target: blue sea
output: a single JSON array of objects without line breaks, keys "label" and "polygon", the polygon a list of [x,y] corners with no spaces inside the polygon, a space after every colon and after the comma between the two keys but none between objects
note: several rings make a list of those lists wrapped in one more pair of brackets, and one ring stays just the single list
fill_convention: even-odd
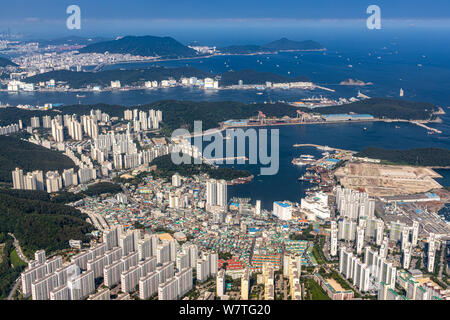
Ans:
[{"label": "blue sea", "polygon": [[[281,53],[274,55],[244,56],[217,56],[212,58],[170,61],[154,63],[120,64],[106,68],[134,68],[158,65],[171,67],[176,66],[191,66],[216,73],[232,70],[251,69],[272,72],[288,76],[306,76],[316,83],[336,90],[335,94],[320,90],[311,91],[293,90],[268,90],[257,96],[257,90],[230,90],[208,91],[197,89],[180,88],[96,93],[86,93],[86,98],[78,99],[75,93],[0,93],[0,102],[14,104],[24,103],[33,104],[55,103],[72,104],[93,104],[98,103],[119,104],[131,106],[162,100],[174,99],[197,101],[240,101],[245,103],[271,101],[296,101],[304,97],[320,96],[349,98],[357,95],[358,90],[371,97],[399,97],[400,87],[406,92],[403,99],[421,102],[430,102],[442,107],[448,113],[440,117],[444,122],[430,125],[442,131],[440,135],[428,135],[425,129],[407,123],[353,123],[280,127],[280,170],[276,176],[255,176],[255,180],[249,184],[229,187],[229,195],[262,200],[263,207],[270,209],[274,200],[299,201],[308,185],[296,180],[305,170],[291,164],[292,158],[305,153],[319,156],[320,152],[312,148],[292,148],[294,143],[309,143],[354,150],[359,150],[367,146],[403,149],[422,147],[435,147],[450,148],[450,58],[450,29],[431,27],[418,28],[413,26],[409,28],[389,29],[373,33],[366,30],[326,32],[314,31],[307,35],[300,30],[296,32],[267,31],[259,33],[250,39],[239,39],[240,43],[263,43],[285,36],[296,40],[313,39],[327,47],[327,52]],[[216,43],[213,35],[203,37],[203,42],[207,44],[232,44],[234,34],[226,36],[221,34],[216,36],[222,43]],[[370,86],[359,87],[339,86],[340,82],[349,78],[372,82]],[[450,170],[437,170],[444,177],[438,181],[445,186],[450,186]],[[255,173],[260,172],[257,166],[242,165],[235,167],[248,169]]]}]

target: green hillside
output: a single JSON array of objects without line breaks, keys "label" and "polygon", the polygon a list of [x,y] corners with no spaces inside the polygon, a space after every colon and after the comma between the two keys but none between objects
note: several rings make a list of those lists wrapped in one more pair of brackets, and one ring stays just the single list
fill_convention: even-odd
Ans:
[{"label": "green hillside", "polygon": [[0,181],[5,182],[12,182],[12,177],[11,173],[17,166],[27,172],[37,170],[43,170],[44,172],[52,170],[57,170],[62,171],[63,169],[74,168],[76,167],[72,160],[61,153],[34,144],[14,137],[6,136],[0,136]]},{"label": "green hillside", "polygon": [[437,166],[441,167],[450,166],[450,150],[439,148],[425,148],[405,150],[392,150],[375,147],[367,147],[355,155],[358,157],[365,157],[383,160],[394,163],[411,165],[430,166]]},{"label": "green hillside", "polygon": [[97,72],[78,72],[66,70],[51,71],[46,73],[39,74],[25,79],[26,82],[31,83],[37,83],[53,79],[58,82],[65,82],[72,88],[81,88],[98,85],[104,87],[108,87],[111,85],[111,81],[120,80],[122,85],[144,85],[144,81],[157,81],[166,80],[170,78],[178,79],[182,77],[195,77],[199,78],[214,77],[214,75],[192,67],[167,68],[163,67],[152,67],[150,68],[131,70],[109,70]]},{"label": "green hillside", "polygon": [[85,241],[89,240],[86,234],[94,229],[92,225],[86,222],[87,216],[76,209],[66,205],[38,199],[33,199],[32,195],[27,199],[9,194],[0,189],[0,232],[8,233],[9,232],[13,233],[18,240],[27,257],[31,257],[36,250],[42,249],[51,252],[69,247],[68,242],[71,239],[79,239]]}]

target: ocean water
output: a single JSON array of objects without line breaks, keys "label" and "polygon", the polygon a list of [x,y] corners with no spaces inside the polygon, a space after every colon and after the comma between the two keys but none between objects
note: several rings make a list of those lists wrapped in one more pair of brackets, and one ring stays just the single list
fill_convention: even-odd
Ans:
[{"label": "ocean water", "polygon": [[[244,197],[262,201],[262,206],[267,209],[271,209],[274,200],[287,200],[299,202],[305,194],[305,190],[312,186],[307,182],[301,182],[296,180],[307,171],[305,167],[301,167],[291,164],[292,159],[302,154],[308,154],[313,155],[317,158],[322,157],[322,151],[312,147],[293,147],[294,144],[310,144],[325,145],[337,148],[357,151],[369,146],[376,146],[391,149],[402,149],[430,147],[449,148],[450,144],[449,138],[444,139],[437,135],[428,135],[424,129],[412,124],[406,123],[396,124],[400,127],[396,129],[394,124],[381,122],[326,124],[270,127],[268,129],[279,129],[279,170],[277,175],[270,176],[260,175],[260,166],[247,164],[241,165],[228,165],[237,169],[243,169],[251,171],[255,177],[253,181],[247,184],[230,186],[228,189],[229,197]],[[441,169],[437,172],[444,177],[437,181],[444,186],[450,186],[450,170]]]},{"label": "ocean water", "polygon": [[[240,39],[240,43],[264,43],[286,35],[292,39],[315,39],[327,47],[327,52],[283,53],[275,55],[247,56],[218,56],[210,58],[159,62],[154,63],[121,64],[105,67],[109,69],[146,67],[157,65],[170,67],[179,66],[191,66],[215,73],[248,68],[290,76],[306,76],[316,83],[336,90],[335,94],[320,90],[311,91],[295,90],[268,90],[257,96],[257,90],[208,90],[181,88],[93,93],[83,93],[87,97],[80,99],[73,93],[52,93],[48,92],[20,93],[10,93],[0,92],[0,102],[14,104],[24,103],[33,104],[55,103],[72,104],[86,104],[105,103],[132,106],[160,100],[173,99],[199,101],[240,101],[245,103],[284,100],[296,101],[302,98],[320,95],[333,98],[356,96],[359,90],[370,97],[399,97],[400,87],[405,91],[404,100],[430,102],[440,106],[448,113],[440,117],[444,122],[430,125],[444,132],[438,135],[428,135],[425,129],[406,123],[396,124],[401,127],[397,130],[394,123],[354,123],[279,127],[280,133],[280,172],[274,176],[258,176],[259,167],[254,165],[235,165],[236,168],[248,169],[255,174],[255,180],[248,184],[229,187],[229,196],[251,197],[253,201],[260,199],[264,208],[271,209],[274,200],[299,201],[309,184],[296,181],[304,172],[304,168],[291,165],[292,158],[305,153],[320,156],[320,152],[313,148],[292,148],[294,143],[309,143],[353,150],[359,150],[367,146],[402,149],[425,147],[435,147],[450,148],[450,58],[450,29],[412,28],[386,30],[376,33],[363,30],[340,33],[331,30],[306,36],[304,32],[278,33],[268,30],[246,40]],[[340,86],[340,82],[349,78],[372,82],[371,86],[358,87]],[[437,170],[444,177],[438,181],[445,186],[450,186],[450,170]],[[219,35],[223,44],[235,43],[232,35]],[[216,44],[212,35],[208,44]]]}]

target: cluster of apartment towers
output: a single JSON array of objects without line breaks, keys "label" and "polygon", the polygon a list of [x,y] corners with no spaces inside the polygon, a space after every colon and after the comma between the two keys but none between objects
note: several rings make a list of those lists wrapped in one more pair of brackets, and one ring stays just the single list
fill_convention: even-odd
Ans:
[{"label": "cluster of apartment towers", "polygon": [[[124,230],[119,226],[103,233],[103,242],[89,249],[71,257],[70,262],[63,263],[62,256],[57,256],[47,259],[43,250],[37,251],[35,255],[35,260],[31,261],[21,276],[23,297],[27,297],[31,295],[33,300],[78,300],[87,299],[110,300],[111,291],[119,285],[121,293],[117,299],[130,299],[130,293],[137,292],[140,299],[148,299],[157,295],[159,300],[173,300],[181,298],[193,288],[193,272],[195,268],[197,282],[201,283],[218,273],[218,253],[204,251],[199,252],[197,246],[192,244],[186,244],[180,247],[174,239],[160,240],[156,234],[146,234],[142,237],[140,230]],[[104,283],[97,290],[95,285],[99,283]]]},{"label": "cluster of apartment towers", "polygon": [[[155,158],[169,153],[169,148],[163,144],[138,152],[137,147],[129,133],[131,128],[129,122],[127,134],[116,134],[112,132],[105,134],[98,134],[98,123],[103,124],[109,122],[110,118],[108,114],[102,113],[99,109],[90,111],[90,115],[81,116],[81,122],[77,121],[77,115],[57,115],[53,119],[49,116],[42,117],[43,128],[51,128],[53,139],[60,144],[64,142],[64,128],[67,127],[69,135],[73,140],[83,140],[83,133],[93,139],[93,143],[91,147],[91,158],[83,154],[80,145],[78,152],[81,156],[81,160],[69,149],[64,153],[79,166],[78,174],[74,169],[65,169],[61,176],[57,171],[50,171],[45,173],[45,180],[43,171],[38,170],[24,174],[20,168],[16,168],[12,173],[14,189],[35,190],[45,190],[49,192],[58,192],[63,188],[86,183],[97,178],[97,172],[93,165],[93,159],[101,164],[101,173],[106,177],[113,168],[112,163],[108,161],[111,154],[115,170],[128,169],[137,167],[142,164],[148,164]],[[162,111],[150,109],[148,118],[146,112],[136,110],[125,110],[125,120],[134,119],[134,131],[146,130],[150,127],[159,128],[159,124],[162,120]],[[41,123],[39,117],[32,117],[30,128],[39,128]]]},{"label": "cluster of apartment towers", "polygon": [[[336,256],[338,252],[338,240],[343,240],[347,242],[355,242],[356,254],[343,244],[339,249],[339,272],[347,279],[352,279],[354,285],[361,291],[378,290],[380,299],[384,300],[389,289],[394,289],[397,271],[392,262],[387,261],[388,241],[401,242],[402,262],[403,269],[408,270],[410,266],[412,250],[418,245],[419,223],[414,220],[412,228],[400,222],[391,222],[389,238],[384,236],[384,221],[375,217],[375,200],[369,197],[367,193],[363,193],[348,189],[337,187],[336,192],[336,200],[337,208],[342,218],[337,222],[331,220],[330,245],[330,256]],[[434,268],[435,244],[435,234],[431,233],[428,242],[428,271],[432,272]],[[370,238],[379,248],[379,253],[369,246],[363,247]],[[362,255],[364,249],[364,263],[357,257]]]},{"label": "cluster of apartment towers", "polygon": [[96,169],[85,167],[87,168],[80,168],[76,173],[73,168],[64,170],[61,176],[58,171],[49,171],[45,173],[45,180],[44,178],[44,174],[42,170],[37,170],[24,174],[23,169],[17,168],[12,172],[13,186],[14,189],[25,190],[34,190],[47,191],[48,193],[59,192],[64,187],[69,187],[75,185],[86,183],[96,178]]},{"label": "cluster of apartment towers", "polygon": [[[159,128],[162,120],[162,111],[152,109],[148,112],[136,110],[124,110],[124,119],[128,121],[126,133],[120,134],[116,134],[112,132],[100,135],[93,141],[93,145],[91,151],[92,156],[102,167],[102,173],[105,174],[113,169],[118,170],[135,168],[139,166],[148,164],[157,157],[165,155],[170,152],[169,148],[166,144],[154,145],[139,152],[131,134],[133,130],[137,135],[137,139],[141,140],[140,132],[146,131]],[[112,164],[110,161],[112,157]]]}]

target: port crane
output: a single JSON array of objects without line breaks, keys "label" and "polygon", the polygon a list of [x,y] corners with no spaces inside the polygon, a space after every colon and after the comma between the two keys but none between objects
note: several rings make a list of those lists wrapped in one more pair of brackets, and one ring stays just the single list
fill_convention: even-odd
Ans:
[{"label": "port crane", "polygon": [[300,110],[295,111],[297,112],[297,119],[300,118],[302,123],[303,121],[304,123],[305,112],[304,112]]},{"label": "port crane", "polygon": [[266,116],[262,111],[258,111],[258,120],[263,123],[264,123],[264,121],[266,117]]}]

